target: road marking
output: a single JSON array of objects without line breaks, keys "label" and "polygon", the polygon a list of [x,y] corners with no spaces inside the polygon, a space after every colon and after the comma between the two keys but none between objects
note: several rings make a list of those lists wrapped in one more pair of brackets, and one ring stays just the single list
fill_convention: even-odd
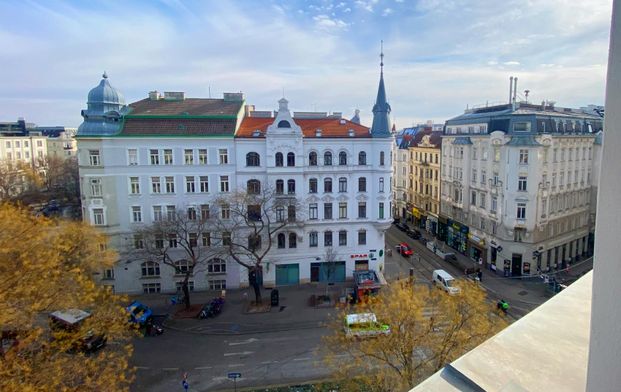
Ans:
[{"label": "road marking", "polygon": [[229,364],[228,366],[229,368],[238,367],[242,367],[246,365],[243,364]]},{"label": "road marking", "polygon": [[249,344],[257,341],[260,340],[255,338],[251,338],[244,341],[237,342],[233,342],[229,343],[229,346],[234,346],[238,345]]},{"label": "road marking", "polygon": [[150,367],[139,366],[135,366],[136,369],[141,370],[148,370],[149,368]]},{"label": "road marking", "polygon": [[304,357],[306,358],[296,358],[292,360],[294,361],[305,361],[313,359],[309,357]]},{"label": "road marking", "polygon": [[261,364],[267,364],[278,363],[278,361],[263,361],[265,362],[261,362]]},{"label": "road marking", "polygon": [[168,367],[166,368],[162,368],[163,371],[176,371],[180,369],[178,368],[176,368]]},{"label": "road marking", "polygon": [[213,367],[209,366],[205,366],[203,367],[196,367],[195,370],[203,370],[210,369]]},{"label": "road marking", "polygon": [[224,353],[224,356],[228,356],[245,355],[249,355],[254,353],[255,352],[247,351],[243,351],[245,352],[233,353]]}]

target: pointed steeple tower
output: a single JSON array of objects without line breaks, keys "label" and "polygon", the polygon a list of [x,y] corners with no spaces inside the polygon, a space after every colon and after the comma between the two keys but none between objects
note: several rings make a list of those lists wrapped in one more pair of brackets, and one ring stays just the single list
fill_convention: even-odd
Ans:
[{"label": "pointed steeple tower", "polygon": [[383,76],[383,41],[381,41],[380,66],[380,79],[376,101],[372,111],[373,113],[373,121],[371,129],[371,133],[372,137],[391,137],[391,127],[389,117],[391,110],[391,108],[387,101]]}]

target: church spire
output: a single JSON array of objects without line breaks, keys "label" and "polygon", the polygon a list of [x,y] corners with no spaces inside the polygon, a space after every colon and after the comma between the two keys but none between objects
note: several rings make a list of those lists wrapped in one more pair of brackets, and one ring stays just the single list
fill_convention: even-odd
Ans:
[{"label": "church spire", "polygon": [[391,137],[390,129],[391,129],[389,117],[391,110],[390,106],[387,101],[383,76],[383,67],[384,65],[383,60],[384,56],[383,51],[383,41],[381,41],[380,64],[380,78],[377,96],[375,104],[373,108],[373,123],[371,129],[371,133],[372,137]]}]

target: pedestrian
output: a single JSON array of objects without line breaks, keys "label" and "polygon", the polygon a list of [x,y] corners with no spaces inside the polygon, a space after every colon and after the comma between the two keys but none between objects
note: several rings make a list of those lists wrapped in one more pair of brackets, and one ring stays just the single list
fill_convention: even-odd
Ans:
[{"label": "pedestrian", "polygon": [[483,276],[481,269],[478,269],[477,274],[477,276],[480,282],[482,281],[482,274]]},{"label": "pedestrian", "polygon": [[189,387],[189,384],[187,380],[188,374],[186,371],[183,376],[182,385],[185,391],[188,391]]}]

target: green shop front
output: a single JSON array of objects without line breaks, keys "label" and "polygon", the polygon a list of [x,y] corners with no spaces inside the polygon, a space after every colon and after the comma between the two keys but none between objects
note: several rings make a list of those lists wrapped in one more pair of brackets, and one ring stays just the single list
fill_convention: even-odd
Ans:
[{"label": "green shop front", "polygon": [[446,243],[451,247],[462,253],[466,253],[467,247],[468,236],[469,228],[461,223],[448,219],[447,226],[447,238]]}]

